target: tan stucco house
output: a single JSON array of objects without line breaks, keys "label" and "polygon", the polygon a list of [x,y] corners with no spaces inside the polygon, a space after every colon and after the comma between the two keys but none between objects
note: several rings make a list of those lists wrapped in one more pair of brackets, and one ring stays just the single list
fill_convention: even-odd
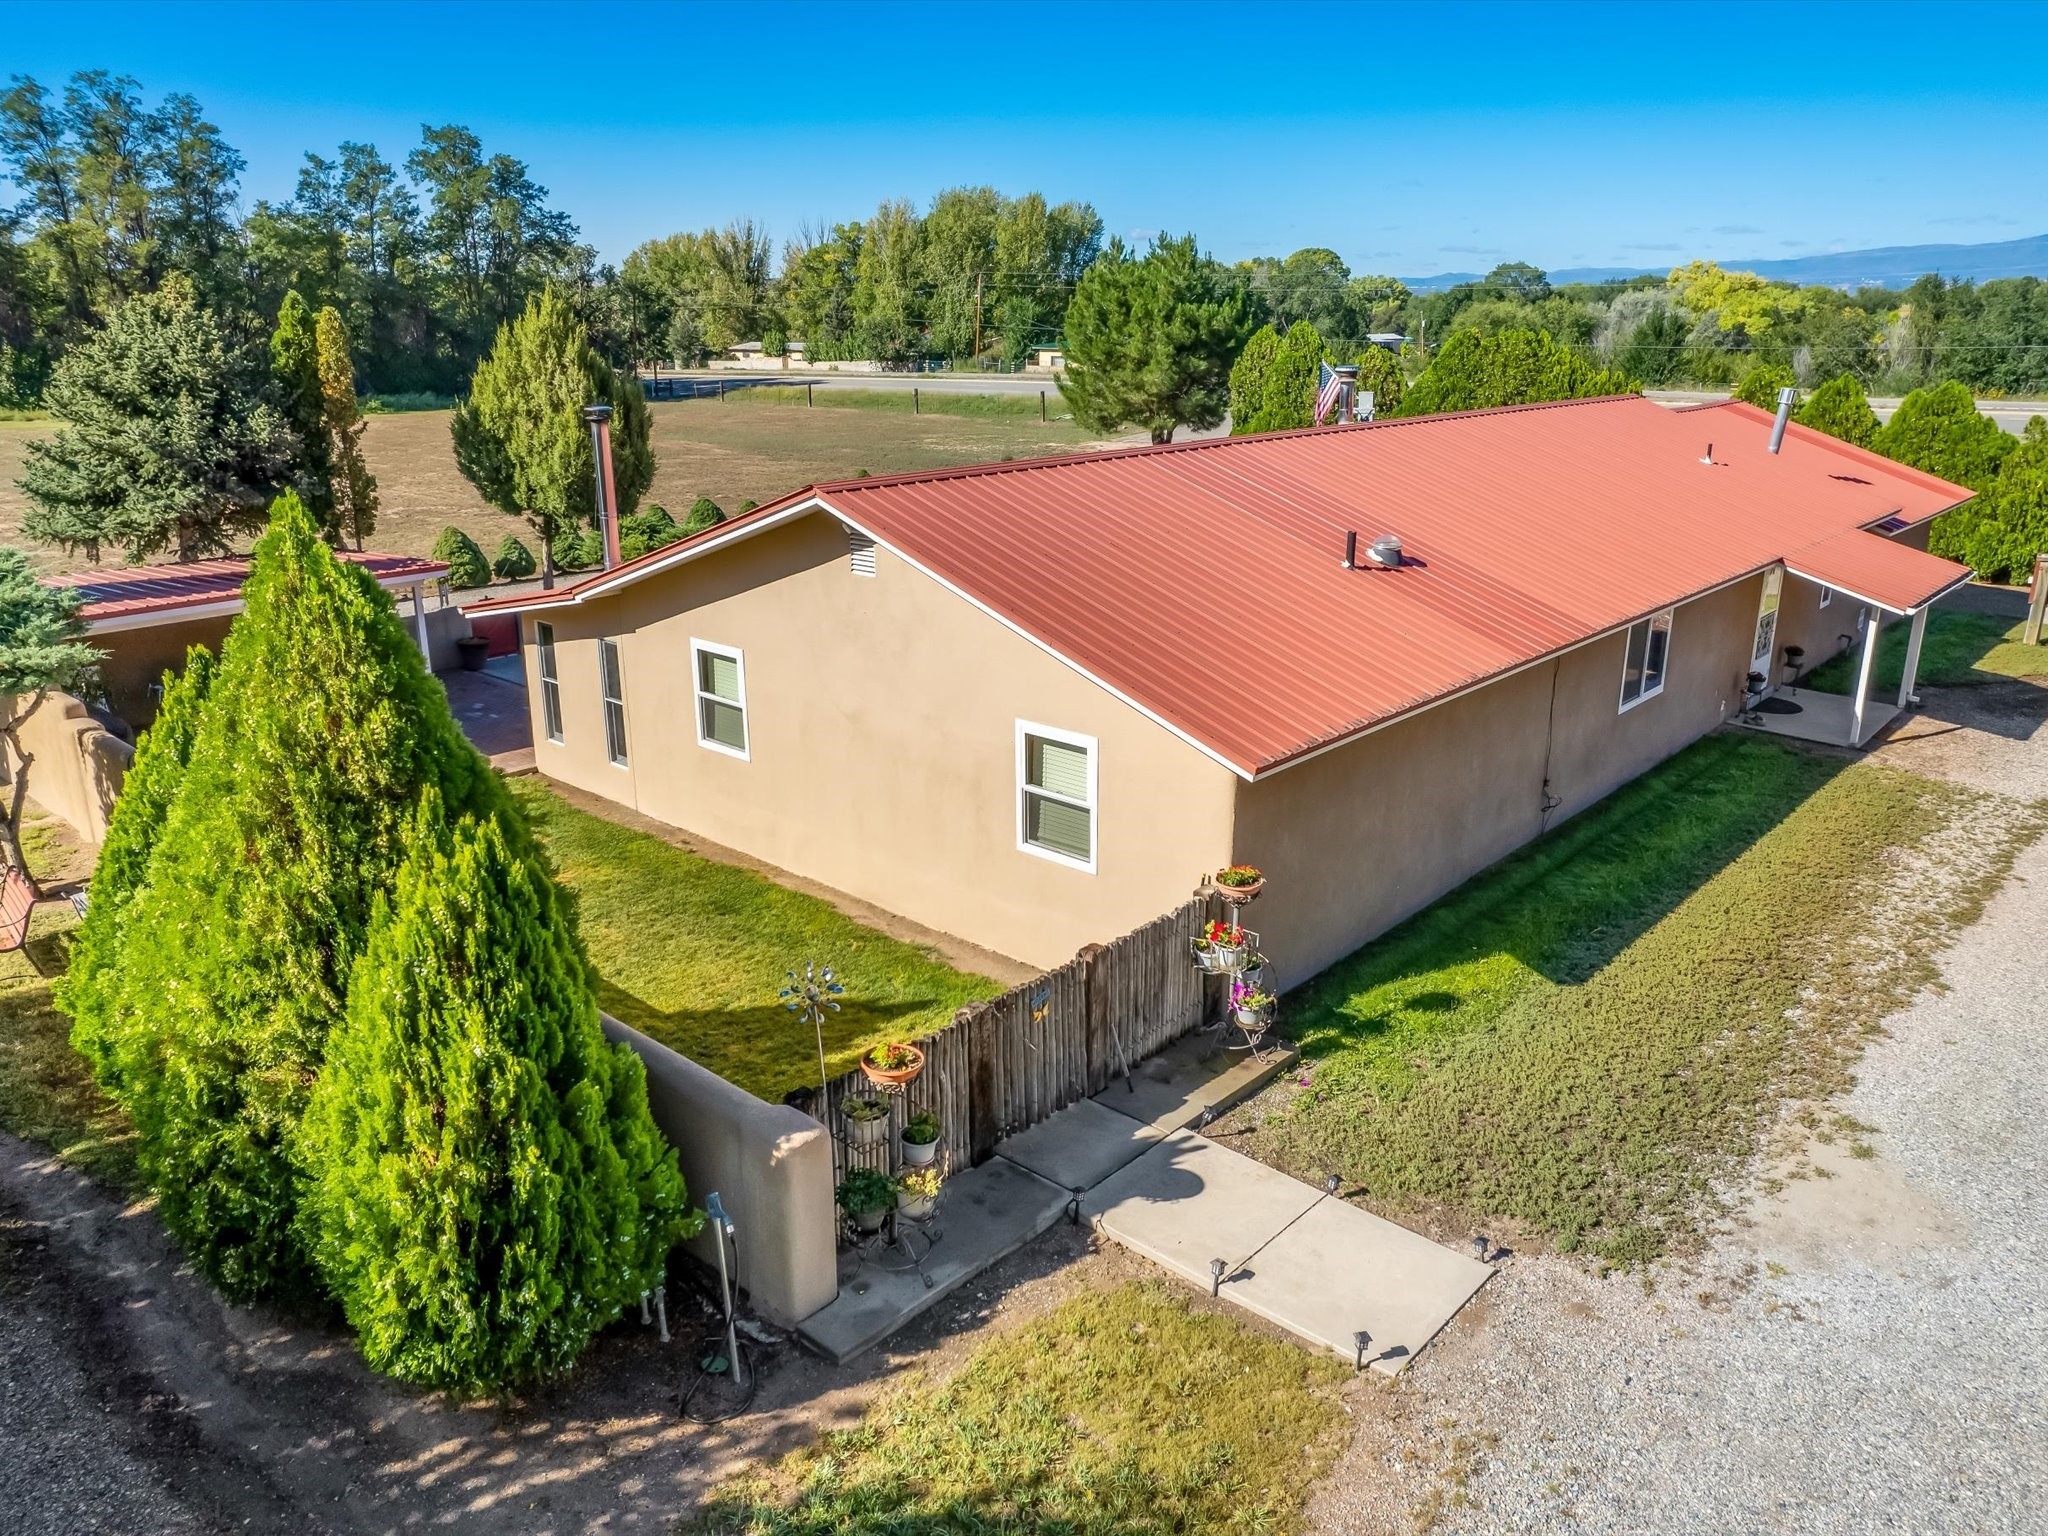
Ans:
[{"label": "tan stucco house", "polygon": [[[473,606],[519,615],[539,771],[988,948],[1037,964],[1055,963],[1180,904],[1207,871],[1247,861],[1271,877],[1255,915],[1285,980],[1297,982],[1744,709],[1752,671],[1785,682],[1784,646],[1801,644],[1809,667],[1889,620],[1912,619],[1969,573],[1923,552],[1926,523],[1970,492],[1796,426],[1772,452],[1772,418],[1741,404],[1674,412],[1634,395],[821,484],[571,587]],[[1888,702],[1869,700],[1868,670],[1850,730],[1865,736]]]}]

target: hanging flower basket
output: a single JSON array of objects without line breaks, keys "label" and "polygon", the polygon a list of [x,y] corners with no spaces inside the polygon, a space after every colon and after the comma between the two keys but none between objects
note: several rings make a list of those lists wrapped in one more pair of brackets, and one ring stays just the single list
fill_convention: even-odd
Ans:
[{"label": "hanging flower basket", "polygon": [[1212,878],[1217,894],[1226,903],[1239,907],[1254,900],[1264,888],[1266,880],[1261,871],[1249,865],[1234,865],[1218,871]]},{"label": "hanging flower basket", "polygon": [[925,1066],[925,1055],[919,1047],[905,1043],[894,1042],[874,1047],[861,1058],[860,1067],[869,1080],[881,1088],[901,1088],[916,1078]]}]

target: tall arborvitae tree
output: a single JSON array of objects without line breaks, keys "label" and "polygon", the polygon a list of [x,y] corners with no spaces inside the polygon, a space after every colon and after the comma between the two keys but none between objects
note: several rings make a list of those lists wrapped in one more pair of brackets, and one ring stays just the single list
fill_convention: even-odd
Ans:
[{"label": "tall arborvitae tree", "polygon": [[458,467],[492,506],[525,519],[542,540],[544,585],[552,585],[556,540],[575,536],[594,514],[595,468],[583,407],[600,401],[611,405],[614,473],[621,515],[632,513],[653,478],[654,459],[648,437],[650,420],[639,383],[610,369],[591,347],[586,331],[563,296],[551,288],[531,300],[520,317],[500,328],[493,352],[477,367],[468,399],[455,411],[451,424]]},{"label": "tall arborvitae tree", "polygon": [[1177,426],[1212,427],[1221,422],[1229,405],[1229,373],[1253,326],[1249,296],[1187,238],[1158,240],[1143,259],[1131,259],[1116,240],[1081,277],[1065,321],[1067,371],[1058,377],[1061,393],[1082,425],[1103,433],[1128,426],[1145,427],[1155,444],[1170,442]]},{"label": "tall arborvitae tree", "polygon": [[0,826],[0,855],[36,889],[36,881],[22,853],[19,828],[34,758],[22,739],[21,729],[44,704],[51,690],[75,688],[102,654],[84,641],[84,627],[77,618],[80,597],[75,589],[48,587],[39,580],[25,552],[0,546],[0,699],[14,700],[0,720],[0,764],[9,783]]},{"label": "tall arborvitae tree", "polygon": [[1267,373],[1264,401],[1255,420],[1254,431],[1271,431],[1304,428],[1313,424],[1312,417],[1325,350],[1324,339],[1313,325],[1303,319],[1288,327]]},{"label": "tall arborvitae tree", "polygon": [[1264,405],[1267,379],[1281,345],[1280,332],[1268,323],[1252,334],[1232,366],[1229,375],[1229,407],[1232,435],[1244,435],[1264,429],[1258,424]]},{"label": "tall arborvitae tree", "polygon": [[270,339],[271,371],[278,403],[291,431],[296,447],[289,480],[304,505],[331,540],[335,536],[330,442],[325,419],[315,316],[296,291],[289,291],[280,306],[277,326]]},{"label": "tall arborvitae tree", "polygon": [[1791,367],[1772,363],[1758,363],[1747,370],[1733,391],[1733,398],[1775,413],[1778,407],[1780,391],[1786,388],[1796,388],[1797,381]]},{"label": "tall arborvitae tree", "polygon": [[1821,384],[1795,412],[1794,419],[1800,424],[1860,447],[1871,447],[1881,425],[1870,406],[1862,385],[1852,374],[1841,374]]},{"label": "tall arborvitae tree", "polygon": [[[103,1087],[116,1092],[122,1070],[123,1044],[111,1027],[111,989],[131,903],[145,881],[149,860],[180,788],[215,671],[214,655],[201,645],[189,648],[183,672],[166,672],[158,716],[137,742],[134,758],[124,778],[92,878],[88,911],[73,938],[66,974],[53,987],[58,1006],[73,1020],[71,1043],[85,1057]],[[137,1064],[146,1064],[146,1048]]]},{"label": "tall arborvitae tree", "polygon": [[159,1194],[163,1221],[222,1290],[237,1300],[301,1289],[311,1273],[295,1227],[300,1177],[288,1150],[378,892],[388,890],[404,852],[404,833],[423,790],[435,786],[453,814],[513,815],[504,785],[463,737],[390,599],[361,568],[336,559],[295,496],[281,497],[245,588],[246,608],[229,633],[179,788],[126,917],[104,1028],[149,1063],[149,1070],[118,1073],[119,1094],[136,1124],[142,1169]]},{"label": "tall arborvitae tree", "polygon": [[1911,391],[1872,440],[1872,448],[1886,456],[1979,492],[1979,500],[1936,520],[1929,534],[1930,552],[1970,564],[1974,553],[1981,554],[1978,529],[1986,514],[1986,500],[1999,476],[2000,466],[2017,441],[1978,410],[1973,396],[1965,385],[1952,380],[1935,386]]},{"label": "tall arborvitae tree", "polygon": [[489,1391],[562,1374],[595,1333],[662,1277],[670,1248],[694,1226],[675,1159],[649,1116],[643,1066],[629,1048],[603,1039],[591,972],[565,902],[536,857],[512,850],[498,821],[463,819],[450,829],[430,791],[411,830],[411,847],[389,902],[380,897],[366,947],[351,976],[346,1019],[337,1026],[300,1132],[300,1159],[310,1172],[305,1214],[316,1259],[372,1366],[423,1386]]},{"label": "tall arborvitae tree", "polygon": [[[2036,558],[2048,551],[2048,421],[2037,415],[2031,418],[2020,440],[2004,456],[1993,485],[1976,502],[1939,520],[1935,530],[1981,578],[2022,584],[2030,581]],[[1957,525],[1944,535],[1944,525]]]},{"label": "tall arborvitae tree", "polygon": [[1640,388],[1638,381],[1618,370],[1599,368],[1545,333],[1511,330],[1488,336],[1469,330],[1453,335],[1402,398],[1397,414],[1404,416],[1630,393]]},{"label": "tall arborvitae tree", "polygon": [[1406,390],[1406,381],[1398,356],[1384,347],[1369,343],[1358,350],[1353,360],[1358,366],[1357,388],[1362,406],[1364,393],[1370,392],[1373,396],[1373,408],[1376,416],[1396,414]]},{"label": "tall arborvitae tree", "polygon": [[321,309],[316,319],[316,354],[321,416],[327,447],[334,539],[361,551],[364,538],[374,532],[378,502],[377,481],[367,466],[361,441],[366,425],[360,413],[348,335],[339,311],[330,305]]},{"label": "tall arborvitae tree", "polygon": [[121,303],[108,325],[64,356],[45,391],[45,403],[61,423],[52,438],[31,442],[22,486],[30,505],[21,525],[28,536],[97,558],[109,547],[137,561],[170,550],[182,561],[229,552],[243,535],[262,527],[266,506],[291,461],[293,438],[286,421],[270,402],[266,373],[197,301],[192,284],[174,273],[159,290]]}]

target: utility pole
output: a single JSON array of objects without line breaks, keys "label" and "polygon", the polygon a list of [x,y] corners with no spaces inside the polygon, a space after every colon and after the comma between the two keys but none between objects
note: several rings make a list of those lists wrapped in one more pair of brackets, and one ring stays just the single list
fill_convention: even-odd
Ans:
[{"label": "utility pole", "polygon": [[977,271],[976,282],[974,336],[974,363],[978,367],[981,348],[983,285],[984,275]]}]

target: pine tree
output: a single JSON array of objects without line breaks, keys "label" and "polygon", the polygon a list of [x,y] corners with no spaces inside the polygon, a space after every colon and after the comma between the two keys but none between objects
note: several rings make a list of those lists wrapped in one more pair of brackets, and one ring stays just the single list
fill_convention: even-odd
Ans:
[{"label": "pine tree", "polygon": [[595,505],[595,468],[583,407],[599,401],[611,404],[614,477],[621,514],[632,512],[652,481],[654,466],[645,396],[636,382],[610,369],[591,347],[585,329],[564,298],[551,287],[530,301],[520,317],[499,328],[493,352],[476,369],[468,399],[455,411],[451,424],[458,467],[492,506],[526,519],[543,543],[543,585],[552,586],[556,550],[591,522]]},{"label": "pine tree", "polygon": [[0,546],[0,699],[13,700],[0,721],[0,762],[9,786],[4,818],[0,818],[0,856],[26,880],[31,890],[39,889],[21,849],[19,831],[33,758],[19,732],[55,689],[76,688],[102,654],[84,641],[85,631],[77,616],[80,598],[77,590],[43,585],[23,550]]},{"label": "pine tree", "polygon": [[262,528],[266,507],[290,462],[293,435],[267,397],[269,385],[260,366],[230,339],[213,315],[199,307],[191,282],[174,273],[158,290],[121,303],[107,326],[65,353],[45,390],[45,403],[61,422],[52,438],[31,442],[21,486],[31,505],[21,524],[25,535],[97,558],[110,546],[138,561],[171,549],[181,561],[230,552],[241,535]]},{"label": "pine tree", "polygon": [[361,442],[366,426],[360,414],[348,337],[342,317],[333,306],[322,307],[316,319],[316,347],[322,420],[328,446],[332,537],[361,551],[365,537],[374,532],[378,505],[377,481],[367,466]]},{"label": "pine tree", "polygon": [[374,895],[389,888],[404,851],[404,833],[423,790],[433,786],[454,815],[505,816],[511,835],[525,836],[501,782],[463,737],[389,598],[363,569],[336,559],[296,497],[284,496],[256,553],[241,614],[228,635],[177,792],[125,920],[104,1029],[135,1046],[150,1070],[119,1073],[120,1096],[137,1126],[141,1168],[159,1195],[163,1222],[216,1284],[233,1299],[303,1292],[311,1274],[294,1228],[300,1177],[289,1157],[292,1134],[342,1002],[348,969],[362,949]]},{"label": "pine tree", "polygon": [[1821,384],[1795,412],[1794,421],[1860,447],[1870,448],[1880,427],[1861,384],[1852,374],[1841,374]]},{"label": "pine tree", "polygon": [[289,482],[319,526],[332,538],[334,523],[331,448],[326,425],[315,317],[296,290],[287,292],[279,308],[277,326],[270,339],[271,372],[280,409],[294,438],[296,451]]},{"label": "pine tree", "polygon": [[649,1117],[643,1066],[630,1049],[603,1039],[591,973],[562,899],[536,857],[514,853],[495,819],[445,825],[431,791],[424,799],[390,900],[380,897],[366,947],[350,978],[347,1018],[337,1026],[300,1132],[301,1161],[311,1170],[305,1213],[316,1261],[374,1367],[423,1386],[487,1391],[562,1374],[594,1334],[662,1277],[670,1248],[702,1221],[688,1210],[674,1157]]},{"label": "pine tree", "polygon": [[129,906],[145,881],[149,859],[180,788],[215,671],[214,655],[202,645],[189,648],[183,671],[164,674],[162,700],[156,719],[138,740],[133,761],[125,775],[92,878],[87,914],[73,937],[67,971],[52,988],[58,1005],[73,1021],[71,1044],[86,1058],[103,1088],[116,1092],[125,1062],[134,1063],[136,1042],[123,1041],[112,1028],[112,974],[120,956]]},{"label": "pine tree", "polygon": [[1205,428],[1220,423],[1228,407],[1229,372],[1251,329],[1250,300],[1188,237],[1158,240],[1142,260],[1133,260],[1117,240],[1085,271],[1074,292],[1065,321],[1067,370],[1059,379],[1060,390],[1079,424],[1104,433],[1128,426],[1145,427],[1154,443],[1170,442],[1177,425]]},{"label": "pine tree", "polygon": [[507,535],[500,545],[491,567],[496,575],[507,580],[521,580],[532,575],[537,568],[537,563],[531,550],[515,536]]},{"label": "pine tree", "polygon": [[450,584],[459,589],[470,589],[488,586],[490,581],[490,567],[479,545],[464,531],[452,525],[444,528],[432,547],[432,559],[448,564]]},{"label": "pine tree", "polygon": [[1542,331],[1504,331],[1488,336],[1465,330],[1452,335],[1404,395],[1397,414],[1409,416],[1537,402],[1599,397],[1638,391],[1639,382],[1618,370],[1600,368]]}]

